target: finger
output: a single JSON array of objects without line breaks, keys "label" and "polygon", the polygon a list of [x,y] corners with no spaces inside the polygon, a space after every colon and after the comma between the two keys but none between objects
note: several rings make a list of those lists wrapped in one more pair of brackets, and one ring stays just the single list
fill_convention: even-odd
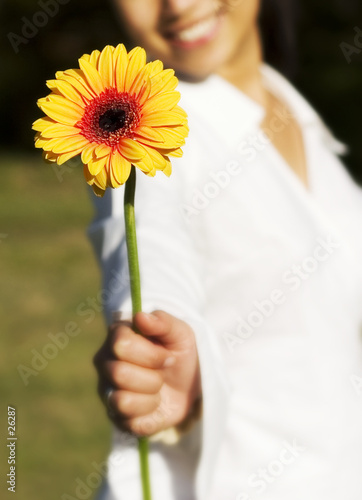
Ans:
[{"label": "finger", "polygon": [[119,391],[115,390],[109,397],[109,407],[116,413],[116,417],[125,418],[133,418],[146,415],[156,410],[160,403],[161,397],[159,393],[155,394],[141,394],[123,390]]},{"label": "finger", "polygon": [[102,345],[93,357],[93,364],[98,371],[105,361],[111,359],[116,359],[116,358],[111,348],[111,340],[114,335],[114,333],[109,327],[107,337]]},{"label": "finger", "polygon": [[151,314],[149,314],[142,312],[137,313],[134,318],[135,325],[144,336],[149,336],[162,342],[162,345],[171,350],[172,348],[177,349],[187,340],[188,341],[195,337],[189,333],[193,333],[190,327],[186,323],[163,311],[155,311]]},{"label": "finger", "polygon": [[137,334],[131,330],[132,324],[124,321],[112,324],[108,329],[107,337],[103,344],[93,357],[93,364],[98,370],[106,360],[112,359],[116,360],[117,358],[113,349],[114,343],[120,339],[125,338],[129,338],[133,334],[134,338]]},{"label": "finger", "polygon": [[[133,331],[132,328],[132,324],[129,322],[124,321],[120,321],[110,325],[108,329],[108,333],[107,337],[105,341],[105,343],[112,351],[112,345],[115,339],[123,336],[124,335],[126,336]],[[135,332],[132,333],[136,334]]]},{"label": "finger", "polygon": [[101,348],[97,351],[93,357],[93,364],[97,370],[98,372],[100,368],[104,363],[105,362],[110,359],[114,359],[114,357],[109,349],[104,343]]},{"label": "finger", "polygon": [[159,371],[138,366],[134,364],[123,361],[107,361],[102,368],[102,375],[104,375],[109,383],[116,388],[144,394],[155,394],[160,391],[163,384],[163,379]]},{"label": "finger", "polygon": [[116,331],[111,342],[111,348],[112,352],[117,359],[121,361],[124,361],[148,368],[157,369],[161,369],[166,364],[166,366],[171,366],[172,360],[176,361],[175,357],[170,355],[169,351],[161,346],[155,344],[150,340],[134,332],[129,327],[121,330]]},{"label": "finger", "polygon": [[114,417],[113,420],[118,427],[132,433],[133,434],[138,437],[149,436],[166,428],[169,427],[166,415],[164,415],[158,408],[154,411],[146,415],[133,418],[126,418]]}]

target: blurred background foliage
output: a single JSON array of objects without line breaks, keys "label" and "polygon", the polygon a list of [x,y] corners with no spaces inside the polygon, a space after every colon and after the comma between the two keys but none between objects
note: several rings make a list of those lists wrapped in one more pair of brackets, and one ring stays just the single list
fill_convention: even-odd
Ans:
[{"label": "blurred background foliage", "polygon": [[[0,417],[1,435],[6,435],[6,408],[8,404],[18,407],[17,492],[20,499],[39,500],[81,498],[76,490],[78,484],[92,484],[82,492],[82,498],[91,498],[96,490],[95,464],[101,464],[108,452],[110,427],[95,391],[96,379],[91,360],[105,334],[101,302],[94,300],[101,288],[99,272],[85,232],[92,216],[92,208],[81,170],[74,164],[59,172],[42,162],[40,152],[34,150],[31,123],[41,115],[35,100],[47,94],[45,80],[53,78],[57,70],[75,67],[79,56],[94,49],[123,41],[121,32],[113,14],[110,2],[97,0],[59,0],[57,14],[44,16],[44,5],[55,0],[0,0],[0,20],[2,28],[0,88],[0,164],[1,171],[0,196],[0,271],[3,285],[0,290],[0,306],[1,320],[0,352],[5,353],[0,368],[0,391],[3,404]],[[299,9],[294,83],[319,111],[337,137],[350,146],[350,152],[344,162],[357,180],[362,181],[362,50],[355,45],[355,27],[362,29],[362,5],[360,0],[303,0]],[[74,321],[80,329],[80,334],[69,339],[69,344],[25,385],[18,373],[19,363],[30,367],[34,351],[41,352],[49,342],[49,333],[63,332],[69,321]],[[77,312],[77,306],[93,299],[94,317],[88,324]],[[26,23],[29,36],[34,16],[45,25],[34,29],[33,35],[20,41]],[[8,472],[6,450],[3,444],[0,454],[1,478]],[[340,47],[342,41],[355,48],[348,62]],[[11,498],[2,482],[0,498]]]}]

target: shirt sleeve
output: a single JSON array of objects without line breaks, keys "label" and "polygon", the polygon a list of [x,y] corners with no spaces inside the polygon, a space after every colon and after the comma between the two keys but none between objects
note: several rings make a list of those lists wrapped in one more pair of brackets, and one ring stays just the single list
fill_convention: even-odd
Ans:
[{"label": "shirt sleeve", "polygon": [[[135,211],[142,293],[143,311],[148,312],[158,309],[163,310],[188,323],[194,331],[200,364],[202,391],[202,401],[195,413],[194,420],[201,419],[202,427],[202,438],[201,463],[198,469],[197,489],[204,491],[209,481],[210,468],[217,457],[217,452],[226,418],[230,386],[214,332],[204,319],[205,295],[202,284],[202,258],[197,251],[182,210],[182,190],[187,188],[180,175],[173,173],[169,179],[160,172],[154,178],[150,178],[138,171],[136,183]],[[123,204],[124,186],[114,190],[108,189],[103,198],[93,197],[96,214],[87,232],[93,246],[102,271],[103,285],[104,311],[108,324],[111,324],[112,311],[131,311],[131,304],[124,222]],[[179,442],[181,434],[187,431],[187,427],[177,429],[178,437],[173,442]]]},{"label": "shirt sleeve", "polygon": [[[200,280],[200,262],[181,211],[182,205],[179,194],[180,187],[177,181],[160,173],[154,178],[149,178],[137,170],[137,180],[135,206],[136,223],[141,281],[143,308],[146,312],[161,307],[171,314],[187,317],[196,314],[199,318],[204,305],[204,295]],[[111,311],[131,311],[131,305],[124,221],[123,200],[124,186],[114,190],[108,190],[103,198],[94,198],[96,215],[88,230],[88,234],[93,245],[102,270],[103,280],[103,304],[107,322],[111,323]]]}]

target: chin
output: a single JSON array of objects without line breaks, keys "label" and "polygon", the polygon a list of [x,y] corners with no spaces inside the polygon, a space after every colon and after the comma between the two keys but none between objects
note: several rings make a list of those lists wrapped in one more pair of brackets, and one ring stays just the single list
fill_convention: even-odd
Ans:
[{"label": "chin", "polygon": [[174,69],[177,77],[181,80],[192,82],[200,82],[206,79],[211,75],[217,72],[223,65],[229,56],[229,47],[225,47],[225,44],[219,44],[219,46],[206,48],[202,50],[189,51],[188,53],[184,53],[180,52],[175,54],[169,48],[162,50],[155,50],[155,47],[149,47],[147,51],[151,57],[152,60],[159,59],[164,63],[165,68],[169,68]]},{"label": "chin", "polygon": [[211,60],[209,65],[204,58],[202,66],[200,63],[200,58],[198,58],[196,62],[194,60],[188,64],[182,64],[178,61],[173,63],[172,60],[168,61],[165,61],[165,66],[174,69],[177,77],[182,80],[190,82],[198,82],[202,81],[206,79],[211,75],[217,72],[221,65],[216,63],[215,59]]},{"label": "chin", "polygon": [[221,47],[218,47],[217,50],[205,51],[204,54],[198,54],[196,58],[192,58],[188,61],[175,61],[173,65],[171,59],[169,67],[174,69],[177,76],[183,80],[193,82],[203,81],[211,75],[217,73],[222,68],[229,57],[228,51]]},{"label": "chin", "polygon": [[207,71],[194,73],[194,72],[178,70],[174,70],[177,77],[181,80],[188,82],[193,83],[201,82],[208,78],[215,71]]}]

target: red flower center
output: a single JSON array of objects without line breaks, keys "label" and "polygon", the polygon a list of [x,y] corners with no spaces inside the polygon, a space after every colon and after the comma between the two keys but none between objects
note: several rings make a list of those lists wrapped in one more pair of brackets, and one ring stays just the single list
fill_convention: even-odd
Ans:
[{"label": "red flower center", "polygon": [[120,139],[124,137],[133,138],[133,134],[140,121],[140,107],[135,97],[131,96],[126,92],[119,93],[116,88],[108,88],[90,102],[86,107],[83,117],[76,125],[80,128],[83,136],[91,142],[107,145],[113,147],[117,145]]}]

